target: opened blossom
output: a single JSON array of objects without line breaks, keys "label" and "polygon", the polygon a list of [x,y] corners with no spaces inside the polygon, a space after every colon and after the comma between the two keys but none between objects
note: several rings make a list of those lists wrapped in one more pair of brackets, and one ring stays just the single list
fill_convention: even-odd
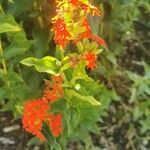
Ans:
[{"label": "opened blossom", "polygon": [[28,132],[33,134],[34,135],[35,135],[42,140],[45,140],[45,138],[43,134],[41,132],[42,128],[42,124],[45,119],[47,118],[48,114],[49,107],[48,103],[45,98],[41,98],[43,99],[33,100],[27,101],[24,106],[23,117],[22,121],[24,129]]},{"label": "opened blossom", "polygon": [[69,0],[70,3],[77,7],[79,3],[79,0]]},{"label": "opened blossom", "polygon": [[49,125],[51,127],[51,131],[54,137],[58,137],[62,132],[63,128],[62,130],[62,113],[61,115],[60,113],[56,115],[52,114],[50,118]]},{"label": "opened blossom", "polygon": [[63,81],[60,75],[57,76],[53,76],[52,79],[53,83],[51,83],[47,81],[47,83],[46,87],[44,91],[44,96],[40,99],[34,100],[36,99],[27,101],[24,105],[23,117],[22,122],[24,129],[28,132],[36,136],[43,141],[45,140],[45,138],[43,134],[41,132],[43,123],[45,122],[48,123],[49,126],[54,137],[58,137],[62,132],[62,115],[61,113],[54,115],[50,113],[49,115],[50,109],[50,104],[55,101],[59,99],[63,94],[63,90],[61,86],[61,85]]},{"label": "opened blossom", "polygon": [[82,2],[80,2],[80,5],[82,9],[83,10],[87,13],[92,12],[93,16],[96,15],[98,15],[99,17],[100,13],[100,12],[98,8],[90,4],[86,4]]},{"label": "opened blossom", "polygon": [[54,31],[55,35],[54,34],[54,39],[55,43],[59,45],[60,47],[64,48],[69,42],[69,37],[71,36],[67,29],[67,27],[63,19],[59,18],[58,19],[53,21],[54,28],[51,30]]},{"label": "opened blossom", "polygon": [[93,52],[87,52],[84,57],[84,58],[87,62],[87,68],[92,70],[96,68],[96,63],[97,57],[95,53]]},{"label": "opened blossom", "polygon": [[63,95],[63,89],[61,85],[63,81],[61,77],[62,76],[54,76],[52,77],[53,83],[51,83],[48,81],[46,82],[46,86],[44,92],[44,97],[51,103],[55,102],[56,101],[62,97]]},{"label": "opened blossom", "polygon": [[100,37],[93,34],[92,34],[90,26],[87,19],[85,19],[82,24],[82,25],[85,29],[85,32],[81,33],[78,38],[78,39],[75,40],[75,44],[76,43],[85,38],[86,39],[90,39],[94,40],[100,45],[105,46],[106,45],[105,40]]}]

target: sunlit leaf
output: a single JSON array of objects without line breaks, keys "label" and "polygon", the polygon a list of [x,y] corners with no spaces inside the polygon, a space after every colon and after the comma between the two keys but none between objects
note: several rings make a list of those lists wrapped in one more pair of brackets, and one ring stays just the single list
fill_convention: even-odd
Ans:
[{"label": "sunlit leaf", "polygon": [[21,61],[21,63],[27,66],[33,66],[35,67],[37,71],[41,72],[45,72],[51,74],[57,74],[58,72],[58,70],[60,66],[60,62],[55,58],[50,56],[47,56],[41,59],[39,59],[32,57],[27,58]]},{"label": "sunlit leaf", "polygon": [[98,106],[102,104],[93,97],[91,96],[84,96],[80,94],[73,90],[67,90],[66,92],[68,93],[65,93],[71,97],[73,96],[78,98],[83,101],[88,102],[94,106]]}]

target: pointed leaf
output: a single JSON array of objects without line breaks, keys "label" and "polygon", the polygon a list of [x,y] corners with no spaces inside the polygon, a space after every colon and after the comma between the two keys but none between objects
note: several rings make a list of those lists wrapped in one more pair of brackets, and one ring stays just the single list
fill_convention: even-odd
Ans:
[{"label": "pointed leaf", "polygon": [[75,91],[73,90],[67,90],[66,93],[69,94],[67,95],[71,97],[74,96],[78,98],[83,101],[89,102],[91,104],[95,106],[98,106],[102,104],[98,101],[92,96],[85,96],[81,95]]},{"label": "pointed leaf", "polygon": [[60,63],[56,58],[49,56],[47,56],[41,59],[39,59],[32,57],[27,58],[21,61],[21,63],[27,66],[33,66],[35,67],[37,71],[41,72],[45,72],[51,74],[56,74],[58,73],[59,65],[60,67]]}]

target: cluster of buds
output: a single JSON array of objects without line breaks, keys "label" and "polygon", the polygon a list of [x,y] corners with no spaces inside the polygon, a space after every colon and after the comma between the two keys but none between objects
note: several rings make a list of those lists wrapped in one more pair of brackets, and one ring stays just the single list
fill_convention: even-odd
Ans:
[{"label": "cluster of buds", "polygon": [[42,127],[44,122],[48,124],[54,137],[58,137],[61,134],[62,130],[62,114],[60,113],[56,115],[55,115],[52,113],[50,113],[50,107],[51,103],[61,98],[62,94],[63,94],[63,90],[61,86],[61,85],[63,81],[61,77],[62,76],[53,76],[52,79],[53,83],[51,87],[53,89],[47,89],[49,88],[49,84],[48,87],[46,84],[46,87],[44,91],[44,96],[41,98],[37,100],[31,100],[26,102],[24,106],[23,117],[22,121],[24,129],[28,132],[31,133],[39,138],[43,141],[45,140],[45,138],[43,134],[41,133]]},{"label": "cluster of buds", "polygon": [[44,97],[51,103],[55,102],[56,101],[62,97],[63,95],[63,89],[61,85],[63,81],[61,77],[62,76],[53,76],[52,78],[52,82],[54,83],[50,83],[49,81],[46,81],[46,86],[44,92]]},{"label": "cluster of buds", "polygon": [[53,23],[53,27],[52,31],[55,33],[54,38],[55,43],[62,49],[64,49],[69,42],[72,41],[75,43],[85,38],[87,39],[91,39],[98,42],[101,45],[105,45],[105,41],[101,38],[97,36],[92,34],[91,29],[88,22],[87,18],[90,13],[91,13],[94,15],[100,15],[101,13],[98,9],[98,8],[90,4],[88,0],[57,0],[56,3],[57,6],[55,7],[57,8],[56,12],[56,16],[52,19]]}]

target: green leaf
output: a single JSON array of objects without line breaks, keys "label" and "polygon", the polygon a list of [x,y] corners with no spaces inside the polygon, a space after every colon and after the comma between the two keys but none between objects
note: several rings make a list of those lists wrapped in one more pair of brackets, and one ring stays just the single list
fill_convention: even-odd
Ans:
[{"label": "green leaf", "polygon": [[8,15],[9,16],[4,15],[0,15],[0,33],[10,32],[14,32],[21,31],[21,29],[17,23],[16,22],[14,18],[12,17],[14,16]]},{"label": "green leaf", "polygon": [[42,142],[36,137],[34,137],[30,139],[27,144],[29,146],[34,145],[38,145]]},{"label": "green leaf", "polygon": [[32,57],[27,58],[21,61],[21,63],[27,66],[33,66],[35,67],[37,71],[41,72],[45,72],[51,74],[57,74],[61,63],[55,58],[50,56],[47,56],[41,59],[39,59]]},{"label": "green leaf", "polygon": [[9,32],[14,32],[22,30],[18,27],[8,23],[3,23],[1,24],[0,25],[0,33]]},{"label": "green leaf", "polygon": [[11,4],[8,10],[9,13],[15,16],[17,16],[21,14],[23,12],[31,8],[32,7],[32,3],[36,0],[15,0],[12,4],[12,6]]},{"label": "green leaf", "polygon": [[15,105],[15,107],[19,113],[20,114],[24,113],[23,112],[23,106],[17,105]]},{"label": "green leaf", "polygon": [[83,101],[85,101],[93,105],[94,106],[98,106],[102,104],[98,101],[92,96],[84,96],[77,93],[76,91],[72,90],[66,90],[66,94],[70,97],[74,97],[73,96],[78,98]]},{"label": "green leaf", "polygon": [[0,87],[0,100],[5,97],[6,89],[2,87],[1,89]]},{"label": "green leaf", "polygon": [[71,84],[74,84],[76,80],[81,79],[88,81],[94,82],[93,81],[93,79],[89,77],[86,73],[85,69],[86,63],[85,61],[80,61],[82,62],[79,62],[78,66],[74,69],[73,76],[72,81],[71,79]]},{"label": "green leaf", "polygon": [[53,145],[55,142],[55,140],[51,133],[49,126],[45,123],[43,123],[42,130],[43,131],[41,131],[45,138],[47,139],[48,143],[49,144]]},{"label": "green leaf", "polygon": [[9,82],[10,81],[17,82],[23,82],[23,80],[21,76],[15,72],[13,71],[9,71],[7,75],[8,77]]},{"label": "green leaf", "polygon": [[49,49],[49,27],[48,29],[46,28],[42,28],[37,25],[33,31],[33,39],[34,37],[33,45],[34,49],[35,57],[40,58],[45,56]]},{"label": "green leaf", "polygon": [[10,39],[11,39],[11,44],[7,47],[6,48],[4,51],[4,59],[7,60],[13,57],[23,54],[30,49],[31,45],[31,42],[27,40],[26,35],[24,31],[20,32],[18,32],[14,34],[11,33],[10,35],[10,33],[8,34]]}]

